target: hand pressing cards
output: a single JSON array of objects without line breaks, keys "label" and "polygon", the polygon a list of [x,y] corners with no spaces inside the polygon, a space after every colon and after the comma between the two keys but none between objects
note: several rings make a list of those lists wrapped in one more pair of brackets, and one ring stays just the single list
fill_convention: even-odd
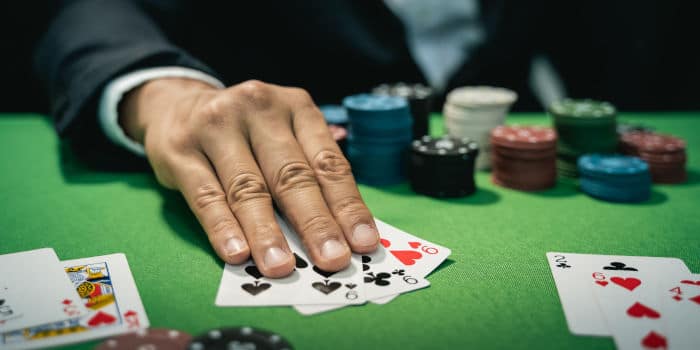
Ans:
[{"label": "hand pressing cards", "polygon": [[[0,256],[0,266],[14,266],[12,273],[0,272],[3,277],[3,286],[0,293],[0,311],[2,318],[3,332],[0,332],[0,346],[4,349],[24,349],[63,345],[119,334],[147,327],[149,323],[128,266],[125,255],[119,254],[59,262],[52,248]],[[60,295],[63,315],[58,315],[51,302],[56,300],[56,295]],[[20,298],[14,291],[23,291]],[[8,261],[18,265],[5,265]],[[35,292],[30,298],[26,296]]]},{"label": "hand pressing cards", "polygon": [[252,262],[242,265],[225,265],[222,279],[216,299],[216,306],[253,306],[292,305],[302,314],[309,315],[341,308],[347,305],[362,304],[369,300],[380,304],[387,303],[400,294],[423,288],[429,285],[425,277],[445,260],[450,253],[449,249],[418,238],[397,229],[375,218],[381,238],[381,245],[375,253],[364,255],[353,255],[351,265],[343,271],[332,273],[323,271],[312,265],[304,251],[298,237],[284,219],[277,217],[280,226],[296,258],[296,269],[290,276],[280,279],[264,278]]},{"label": "hand pressing cards", "polygon": [[546,253],[571,333],[583,335],[613,336],[618,349],[696,349],[700,343],[700,335],[691,328],[700,323],[700,278],[692,274],[680,259],[668,258],[595,255],[564,253]]}]

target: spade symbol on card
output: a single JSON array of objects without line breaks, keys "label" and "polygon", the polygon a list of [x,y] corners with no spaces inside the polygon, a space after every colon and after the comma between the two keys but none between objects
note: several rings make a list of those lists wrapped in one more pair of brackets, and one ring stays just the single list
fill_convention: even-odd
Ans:
[{"label": "spade symbol on card", "polygon": [[305,260],[295,253],[294,252],[295,260],[295,264],[296,268],[302,269],[308,267],[308,263]]},{"label": "spade symbol on card", "polygon": [[254,281],[254,284],[248,283],[243,284],[241,287],[243,289],[247,292],[254,296],[270,288],[272,284],[266,283],[261,283],[258,281]]},{"label": "spade symbol on card", "polygon": [[369,270],[369,266],[368,263],[370,263],[372,259],[368,256],[364,256],[363,254],[362,259],[362,265],[363,271],[365,271]]},{"label": "spade symbol on card", "polygon": [[353,288],[357,287],[357,285],[353,283],[349,283],[344,285],[349,289],[355,289]]},{"label": "spade symbol on card", "polygon": [[324,280],[324,282],[316,282],[312,283],[312,287],[318,290],[327,295],[333,292],[342,286],[342,284],[338,282],[330,282],[329,284],[329,280]]},{"label": "spade symbol on card", "polygon": [[606,266],[602,268],[605,270],[609,270],[630,271],[637,271],[639,270],[633,267],[628,267],[625,263],[619,262],[612,262],[611,261],[610,266]]},{"label": "spade symbol on card", "polygon": [[328,278],[336,273],[337,272],[330,272],[322,270],[316,266],[314,266],[313,269],[315,272],[326,278]]},{"label": "spade symbol on card", "polygon": [[255,265],[250,265],[245,268],[246,273],[248,273],[248,274],[256,279],[259,279],[263,277],[262,273],[259,270]]},{"label": "spade symbol on card", "polygon": [[415,261],[422,258],[422,254],[418,252],[409,250],[395,250],[390,252],[405,265],[413,265],[417,262]]},{"label": "spade symbol on card", "polygon": [[100,311],[88,321],[88,325],[91,327],[97,327],[103,325],[108,325],[113,323],[117,320],[115,316],[106,313],[102,311]]}]

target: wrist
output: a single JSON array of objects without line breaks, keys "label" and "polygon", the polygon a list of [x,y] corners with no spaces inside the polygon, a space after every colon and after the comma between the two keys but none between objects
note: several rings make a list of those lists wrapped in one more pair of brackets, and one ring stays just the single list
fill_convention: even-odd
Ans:
[{"label": "wrist", "polygon": [[127,136],[141,144],[144,144],[144,135],[153,118],[170,114],[170,110],[186,97],[206,91],[217,90],[217,88],[202,81],[184,78],[162,78],[149,81],[133,89],[126,94],[118,106],[119,122]]}]

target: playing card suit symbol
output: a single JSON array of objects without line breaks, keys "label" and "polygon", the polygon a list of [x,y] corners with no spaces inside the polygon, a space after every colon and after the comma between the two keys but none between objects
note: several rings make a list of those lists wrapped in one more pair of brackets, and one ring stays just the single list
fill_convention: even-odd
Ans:
[{"label": "playing card suit symbol", "polygon": [[313,269],[314,271],[323,276],[326,278],[328,278],[336,273],[337,272],[330,272],[322,270],[316,266],[314,266]]},{"label": "playing card suit symbol", "polygon": [[415,264],[415,260],[422,258],[422,254],[418,252],[409,250],[400,250],[398,251],[391,251],[391,253],[405,265],[413,265]]},{"label": "playing card suit symbol", "polygon": [[642,340],[643,347],[651,349],[667,349],[667,342],[665,337],[651,330]]},{"label": "playing card suit symbol", "polygon": [[418,249],[421,245],[421,243],[419,242],[410,242],[408,243],[410,247],[414,249]]},{"label": "playing card suit symbol", "polygon": [[246,273],[248,273],[248,274],[256,279],[259,279],[263,277],[262,273],[259,270],[255,265],[250,265],[245,268]]},{"label": "playing card suit symbol", "polygon": [[295,253],[294,252],[295,260],[295,264],[296,268],[298,268],[302,269],[308,267],[308,263],[302,258]]},{"label": "playing card suit symbol", "polygon": [[613,270],[632,271],[638,271],[636,268],[632,267],[628,267],[625,263],[619,262],[611,262],[610,265],[612,266],[607,266],[603,267],[603,269],[608,270]]},{"label": "playing card suit symbol", "polygon": [[102,311],[100,311],[92,317],[88,322],[89,327],[97,327],[103,325],[108,325],[113,323],[117,320],[115,316],[106,313]]},{"label": "playing card suit symbol", "polygon": [[685,284],[696,285],[700,286],[700,280],[695,281],[691,280],[683,280],[679,283]]},{"label": "playing card suit symbol", "polygon": [[68,299],[64,299],[62,302],[62,304],[67,305],[73,304],[72,303],[73,301]]},{"label": "playing card suit symbol", "polygon": [[596,281],[594,282],[604,287],[607,286],[609,282],[605,281]]},{"label": "playing card suit symbol", "polygon": [[694,302],[700,305],[700,295],[693,297],[689,299],[689,300]]},{"label": "playing card suit symbol", "polygon": [[632,291],[640,285],[642,284],[641,280],[640,280],[636,278],[628,277],[630,278],[615,277],[611,277],[610,281],[630,291]]},{"label": "playing card suit symbol", "polygon": [[5,299],[0,299],[0,306],[4,305],[5,301]]},{"label": "playing card suit symbol", "polygon": [[353,283],[349,283],[344,285],[349,289],[354,289],[357,285]]},{"label": "playing card suit symbol", "polygon": [[382,238],[381,240],[380,238],[380,242],[383,247],[387,248],[391,245],[390,241],[387,240]]},{"label": "playing card suit symbol", "polygon": [[272,284],[266,283],[260,283],[257,281],[255,281],[254,284],[248,283],[243,284],[241,287],[243,289],[247,292],[254,296],[270,288]]},{"label": "playing card suit symbol", "polygon": [[329,283],[326,280],[324,284],[324,282],[316,282],[312,283],[312,287],[318,290],[327,295],[331,293],[336,290],[342,286],[342,284],[338,282],[333,282]]},{"label": "playing card suit symbol", "polygon": [[639,318],[648,317],[646,318],[656,319],[660,317],[660,313],[638,302],[636,302],[627,310],[627,314],[632,317]]},{"label": "playing card suit symbol", "polygon": [[671,298],[677,301],[681,301],[682,299],[683,298],[677,295],[676,295]]}]

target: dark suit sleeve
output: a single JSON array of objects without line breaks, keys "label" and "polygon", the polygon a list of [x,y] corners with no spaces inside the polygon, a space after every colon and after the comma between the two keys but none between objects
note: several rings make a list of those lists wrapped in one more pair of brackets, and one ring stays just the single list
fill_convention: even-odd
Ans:
[{"label": "dark suit sleeve", "polygon": [[[35,57],[35,69],[45,85],[50,98],[51,113],[60,136],[94,142],[103,141],[92,138],[95,133],[102,135],[97,123],[96,108],[103,87],[113,78],[136,69],[160,66],[175,65],[197,69],[216,76],[212,70],[170,42],[152,14],[153,5],[148,12],[144,5],[136,1],[118,0],[80,0],[64,2],[57,10],[48,30],[37,46]],[[171,8],[166,12],[173,15],[178,13]]]}]

